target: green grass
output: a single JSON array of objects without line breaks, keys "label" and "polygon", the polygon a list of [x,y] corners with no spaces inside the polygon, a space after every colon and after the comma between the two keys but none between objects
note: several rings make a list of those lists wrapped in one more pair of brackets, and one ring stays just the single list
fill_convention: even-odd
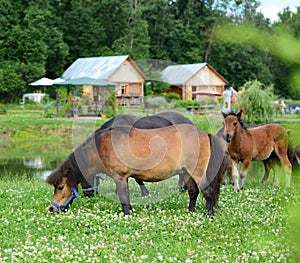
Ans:
[{"label": "green grass", "polygon": [[[34,110],[22,109],[9,109],[6,114],[0,116],[0,138],[7,140],[13,139],[14,140],[42,140],[53,141],[72,140],[74,129],[83,123],[85,123],[91,128],[87,131],[90,133],[101,126],[108,119],[91,119],[61,118],[43,118],[43,111],[38,109]],[[185,114],[183,109],[165,109],[168,110],[175,110],[189,118],[199,127],[205,131],[211,133],[215,132],[222,127],[222,118],[221,114],[214,112],[197,116],[189,114]],[[299,115],[281,115],[280,117],[281,125],[285,127],[286,129],[291,131],[292,136],[296,137],[296,142],[300,142],[300,136],[298,132],[299,128]],[[141,117],[148,114],[152,114],[155,112],[146,112],[141,109],[135,108],[128,108],[124,107],[119,113],[133,114]]]},{"label": "green grass", "polygon": [[[73,136],[74,127],[76,128],[83,124],[90,126],[89,133],[84,135],[87,136],[102,125],[108,119],[88,119],[66,118],[43,118],[42,113],[38,111],[34,113],[26,113],[20,112],[16,114],[10,113],[4,115],[0,115],[0,137],[3,140],[34,140],[55,141],[72,140]],[[204,115],[196,117],[188,115],[186,116],[190,118],[205,131],[210,132],[215,129],[216,123],[222,123],[216,117],[210,118]],[[138,116],[144,116],[148,114],[141,111],[134,112],[130,111],[125,113],[135,114]]]},{"label": "green grass", "polygon": [[[29,139],[36,140],[61,140],[71,140],[72,138],[73,127],[74,123],[76,124],[77,119],[71,118],[44,118],[40,112],[30,113],[24,113],[0,115],[0,137],[5,140],[12,140],[10,139],[19,140]],[[95,127],[101,126],[106,120],[92,120]]]},{"label": "green grass", "polygon": [[[170,180],[152,186],[148,184],[151,195],[150,200],[146,197],[134,205],[134,210],[131,215],[124,217],[118,202],[112,197],[114,193],[103,193],[95,197],[76,199],[67,213],[55,215],[48,214],[47,210],[54,188],[37,179],[30,179],[26,174],[15,176],[10,174],[0,177],[0,237],[1,243],[0,262],[162,262],[290,262],[295,246],[291,238],[296,228],[291,229],[289,207],[298,205],[299,193],[295,181],[291,188],[286,190],[282,187],[273,187],[271,183],[266,186],[260,185],[255,177],[249,179],[244,190],[235,194],[231,185],[222,186],[219,203],[214,220],[206,218],[203,197],[199,196],[196,213],[189,213],[187,209],[188,201],[188,194],[176,191],[176,181]],[[139,191],[136,185],[130,184],[136,191],[131,190],[134,199],[138,199]],[[102,182],[99,187],[114,190],[114,186]]]},{"label": "green grass", "polygon": [[[206,218],[203,195],[199,195],[196,212],[188,213],[188,194],[176,191],[177,181],[171,180],[147,185],[151,193],[149,197],[141,198],[139,189],[132,179],[130,186],[131,199],[135,210],[130,216],[124,217],[117,197],[114,192],[115,188],[111,181],[101,182],[98,196],[91,198],[84,198],[80,189],[81,198],[76,199],[67,213],[55,215],[46,213],[53,193],[53,187],[40,180],[31,178],[28,174],[13,174],[5,172],[0,175],[0,262],[154,262],[300,262],[299,244],[300,222],[299,196],[300,170],[294,171],[291,188],[284,189],[284,176],[277,166],[271,173],[269,183],[263,187],[260,183],[263,171],[261,163],[252,163],[246,181],[245,189],[237,193],[233,193],[233,186],[227,185],[222,187],[218,206],[214,220]],[[21,152],[27,152],[30,157],[29,144],[35,142],[34,146],[41,154],[44,147],[53,147],[53,151],[60,152],[64,156],[71,148],[63,149],[56,145],[56,141],[62,141],[72,145],[79,143],[96,127],[100,126],[104,120],[97,122],[85,122],[81,120],[62,118],[44,119],[39,112],[29,113],[16,112],[12,114],[0,115],[0,134],[3,141],[10,141],[10,150],[1,145],[0,153],[2,157],[12,150],[14,156],[22,156]],[[208,116],[189,116],[199,127],[208,132],[215,132],[221,125],[222,120],[218,115]],[[296,143],[299,144],[300,131],[298,122],[283,122],[283,126],[291,131]]]}]

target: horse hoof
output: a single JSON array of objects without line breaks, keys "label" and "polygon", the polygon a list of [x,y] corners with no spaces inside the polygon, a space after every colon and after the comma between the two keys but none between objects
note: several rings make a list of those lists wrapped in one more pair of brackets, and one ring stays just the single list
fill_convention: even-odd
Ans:
[{"label": "horse hoof", "polygon": [[214,217],[214,212],[212,211],[208,211],[207,216],[207,218],[213,219]]},{"label": "horse hoof", "polygon": [[132,206],[130,205],[121,205],[123,206],[123,210],[122,208],[124,215],[125,216],[130,214],[130,211],[132,211]]}]

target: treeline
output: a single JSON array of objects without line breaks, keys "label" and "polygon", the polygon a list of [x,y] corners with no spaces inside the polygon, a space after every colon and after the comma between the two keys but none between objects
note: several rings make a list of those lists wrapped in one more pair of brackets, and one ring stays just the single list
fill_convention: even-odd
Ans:
[{"label": "treeline", "polygon": [[266,50],[259,50],[250,45],[237,43],[232,44],[216,41],[215,32],[218,26],[226,23],[238,25],[247,23],[257,28],[270,32],[283,25],[288,26],[295,37],[299,37],[300,31],[300,7],[296,13],[292,13],[288,8],[283,10],[279,16],[279,22],[273,23],[258,12],[259,1],[253,0],[113,0],[0,0],[0,101],[5,102],[13,101],[25,92],[33,90],[27,84],[44,76],[51,78],[59,77],[68,66],[79,57],[118,55],[129,54],[134,60],[153,59],[167,60],[176,63],[194,63],[207,62],[211,65],[238,89],[248,80],[258,80],[267,86],[274,85],[274,92],[281,97],[292,97],[296,96],[289,87],[288,73],[293,71],[294,64],[279,60]]}]

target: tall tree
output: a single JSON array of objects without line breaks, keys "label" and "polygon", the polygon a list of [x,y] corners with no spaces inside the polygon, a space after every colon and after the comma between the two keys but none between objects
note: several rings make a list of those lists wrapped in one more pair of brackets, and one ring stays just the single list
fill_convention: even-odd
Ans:
[{"label": "tall tree", "polygon": [[[18,86],[7,85],[6,76],[2,77],[3,82],[0,85],[12,88],[9,92],[11,96],[5,98],[8,100],[20,96],[26,88],[26,84],[43,76],[47,73],[46,66],[54,63],[52,59],[56,59],[57,66],[53,67],[49,67],[49,74],[56,76],[62,73],[64,61],[68,51],[67,47],[62,40],[62,36],[56,28],[50,25],[52,15],[49,9],[49,1],[13,1],[1,0],[0,10],[1,18],[3,14],[11,13],[11,15],[1,21],[3,26],[1,28],[2,38],[0,41],[2,54],[0,63],[3,68],[1,73],[10,76],[14,79],[13,83],[18,83]],[[51,39],[55,36],[55,40]]]},{"label": "tall tree", "polygon": [[[260,29],[264,36],[269,36],[272,31],[276,32],[278,26],[284,25],[293,37],[299,38],[299,7],[296,14],[286,8],[279,15],[279,22],[272,25],[270,21],[257,11],[259,0],[85,0],[24,0],[20,1],[8,0],[0,0],[0,74],[0,96],[6,92],[10,94],[5,99],[20,95],[24,92],[28,83],[46,75],[51,78],[59,76],[73,61],[79,57],[128,54],[135,60],[142,60],[153,58],[169,61],[173,63],[191,63],[208,62],[228,80],[237,87],[241,86],[245,81],[256,79],[268,86],[273,81],[278,95],[296,97],[289,87],[298,85],[291,82],[291,78],[285,76],[292,71],[297,80],[299,64],[298,59],[284,60],[290,57],[287,38],[274,38],[267,44],[268,48],[262,48],[265,37],[256,37],[254,42],[244,41],[247,34],[241,33],[235,36],[229,41],[219,41],[216,34],[220,24],[230,23],[234,28],[238,25],[250,24],[256,29]],[[285,53],[277,51],[271,57],[269,50],[274,50],[281,43],[281,48]],[[12,78],[11,85],[6,77]]]},{"label": "tall tree", "polygon": [[173,30],[175,26],[176,20],[174,20],[174,16],[168,1],[164,0],[149,0],[146,5],[143,12],[143,18],[147,21],[150,39],[150,47],[149,51],[150,53],[149,57],[151,58],[169,60],[168,48],[166,42]]},{"label": "tall tree", "polygon": [[214,45],[211,54],[210,58],[209,63],[229,81],[237,90],[247,81],[253,80],[257,80],[261,82],[265,85],[271,85],[272,81],[272,75],[270,71],[268,66],[271,62],[271,58],[268,54],[261,51],[255,48],[250,45],[244,44],[224,44]]},{"label": "tall tree", "polygon": [[101,50],[105,44],[106,33],[99,19],[102,13],[98,13],[98,6],[96,2],[90,1],[73,0],[64,4],[66,10],[60,15],[63,15],[62,19],[62,28],[64,40],[67,44],[69,48],[69,54],[68,58],[67,65],[71,64],[73,61],[80,57],[98,56],[101,54]]},{"label": "tall tree", "polygon": [[129,54],[132,58],[136,60],[149,58],[150,39],[148,31],[148,23],[142,17],[144,5],[144,0],[126,0],[128,13],[127,21],[123,21],[126,26],[121,36],[113,43],[112,47],[114,51],[118,54]]}]

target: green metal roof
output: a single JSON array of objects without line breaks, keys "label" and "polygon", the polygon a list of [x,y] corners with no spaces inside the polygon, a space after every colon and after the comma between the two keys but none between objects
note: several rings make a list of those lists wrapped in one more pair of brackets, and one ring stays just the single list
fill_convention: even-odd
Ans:
[{"label": "green metal roof", "polygon": [[166,68],[161,72],[161,76],[164,82],[171,84],[175,84],[180,85],[178,84],[183,84],[187,81],[193,76],[201,69],[208,64],[206,63],[199,63],[197,64],[191,64],[175,65],[169,66]]},{"label": "green metal roof", "polygon": [[64,86],[69,86],[67,85],[74,86],[81,86],[85,85],[98,86],[104,87],[109,86],[117,86],[118,84],[111,82],[106,81],[106,80],[90,78],[91,77],[82,77],[80,78],[72,79],[61,82],[56,83],[53,85]]},{"label": "green metal roof", "polygon": [[62,78],[67,80],[71,79],[75,79],[83,77],[89,77],[94,79],[98,79],[107,80],[122,64],[129,56],[127,54],[122,56],[107,56],[99,57],[79,58],[63,73]]}]

